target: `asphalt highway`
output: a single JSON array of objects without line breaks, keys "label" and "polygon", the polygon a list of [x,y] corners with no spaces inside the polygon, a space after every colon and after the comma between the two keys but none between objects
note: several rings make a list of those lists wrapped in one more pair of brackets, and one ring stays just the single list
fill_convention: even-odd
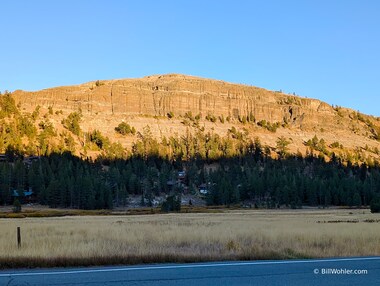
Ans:
[{"label": "asphalt highway", "polygon": [[227,262],[183,264],[163,264],[134,266],[75,268],[38,269],[29,270],[21,269],[0,271],[0,285],[12,286],[73,285],[97,286],[102,285],[142,285],[157,286],[192,285],[197,286],[224,285],[228,286],[255,285],[265,286],[270,285],[319,285],[380,285],[380,257],[360,257],[356,258],[349,258],[306,260],[262,261]]}]

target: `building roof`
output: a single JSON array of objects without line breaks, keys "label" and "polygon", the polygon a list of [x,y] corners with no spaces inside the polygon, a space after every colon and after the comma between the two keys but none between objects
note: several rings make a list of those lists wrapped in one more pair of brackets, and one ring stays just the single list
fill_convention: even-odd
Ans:
[{"label": "building roof", "polygon": [[[27,197],[32,195],[33,193],[33,191],[23,191],[24,198],[25,197]],[[12,196],[17,197],[21,196],[19,195],[19,191],[15,190],[13,190],[13,192]]]}]

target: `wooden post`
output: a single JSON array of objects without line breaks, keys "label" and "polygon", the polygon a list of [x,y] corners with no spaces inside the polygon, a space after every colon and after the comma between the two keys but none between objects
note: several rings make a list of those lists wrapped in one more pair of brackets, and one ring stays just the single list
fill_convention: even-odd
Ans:
[{"label": "wooden post", "polygon": [[17,240],[18,248],[22,247],[21,246],[21,232],[20,227],[17,227]]}]

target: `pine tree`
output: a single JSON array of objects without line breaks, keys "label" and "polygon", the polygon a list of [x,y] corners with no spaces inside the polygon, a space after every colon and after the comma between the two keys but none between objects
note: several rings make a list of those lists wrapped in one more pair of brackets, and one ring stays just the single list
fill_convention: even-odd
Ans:
[{"label": "pine tree", "polygon": [[281,158],[283,158],[287,155],[288,149],[288,145],[291,143],[283,136],[282,136],[278,138],[276,142],[276,149],[277,149],[279,154]]}]

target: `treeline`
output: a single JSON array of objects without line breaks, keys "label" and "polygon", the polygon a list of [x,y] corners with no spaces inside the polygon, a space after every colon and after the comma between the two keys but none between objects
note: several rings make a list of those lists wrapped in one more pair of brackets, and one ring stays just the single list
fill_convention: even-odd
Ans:
[{"label": "treeline", "polygon": [[[180,194],[184,192],[199,194],[198,188],[201,184],[208,192],[205,198],[209,205],[249,204],[253,207],[275,208],[279,207],[324,206],[366,206],[379,195],[380,185],[380,166],[370,167],[364,164],[360,166],[344,165],[337,160],[327,163],[318,157],[310,156],[305,158],[294,156],[278,159],[272,159],[254,147],[249,153],[239,157],[224,158],[214,161],[211,165],[201,158],[195,159],[170,161],[158,156],[133,156],[128,159],[106,160],[83,160],[67,152],[62,154],[53,154],[36,159],[30,165],[26,164],[19,158],[15,157],[13,162],[0,162],[0,200],[1,204],[12,203],[13,190],[23,191],[31,188],[37,197],[37,202],[54,207],[92,209],[108,209],[118,206],[128,206],[128,195],[141,195],[141,205],[151,205],[154,196],[173,193]],[[181,183],[173,186],[167,183],[178,180],[178,171],[185,171],[185,177]]]},{"label": "treeline", "polygon": [[239,160],[230,160],[215,171],[210,173],[211,193],[207,198],[209,204],[221,204],[225,205],[238,203],[246,201],[257,207],[277,208],[284,206],[294,208],[305,206],[356,206],[369,205],[371,201],[379,195],[380,181],[380,170],[378,166],[370,168],[364,164],[360,166],[345,166],[337,161],[328,162],[312,156],[306,158],[291,156],[285,159],[275,160],[268,158],[257,160],[249,155]]},{"label": "treeline", "polygon": [[112,189],[100,165],[98,164],[83,160],[68,153],[61,154],[52,154],[48,156],[39,158],[31,163],[31,165],[25,164],[24,161],[17,157],[13,162],[2,162],[0,165],[0,175],[1,179],[0,188],[1,195],[0,200],[2,204],[12,203],[14,191],[17,191],[21,198],[24,190],[32,190],[37,199],[38,203],[52,207],[66,207],[86,209],[93,209],[112,208],[113,204]]}]

